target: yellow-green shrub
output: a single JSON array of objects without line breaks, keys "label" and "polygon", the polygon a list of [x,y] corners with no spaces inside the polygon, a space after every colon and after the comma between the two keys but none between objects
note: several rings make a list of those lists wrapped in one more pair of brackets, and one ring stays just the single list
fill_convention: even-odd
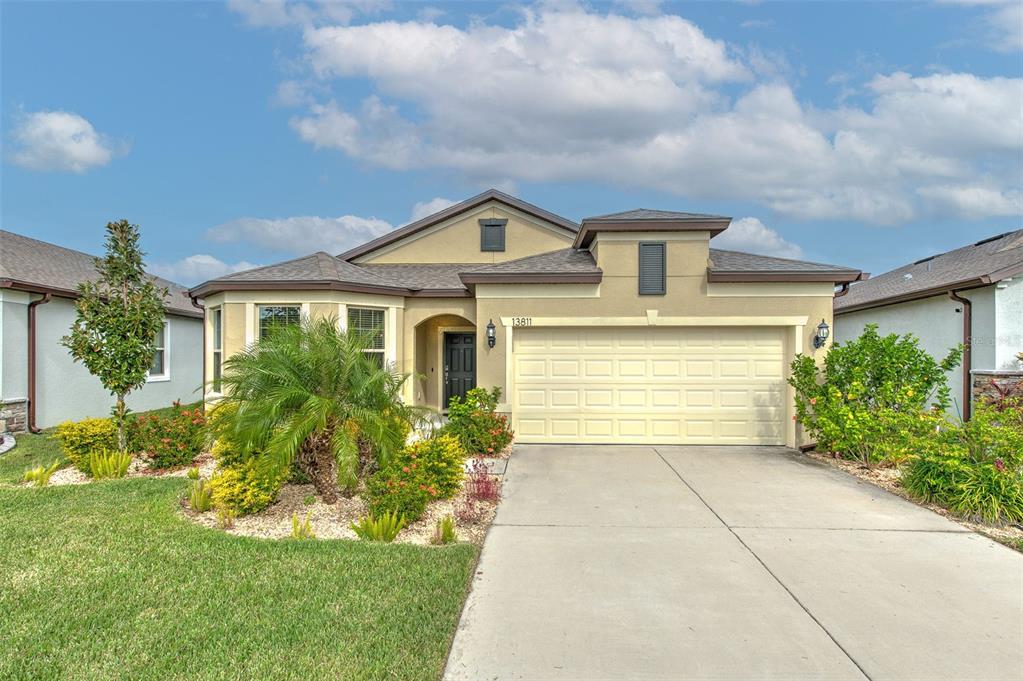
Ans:
[{"label": "yellow-green shrub", "polygon": [[257,512],[265,508],[276,498],[281,482],[259,471],[254,461],[250,461],[243,465],[221,469],[209,479],[209,487],[214,507],[231,509],[241,516]]},{"label": "yellow-green shrub", "polygon": [[465,474],[465,462],[467,455],[459,439],[454,434],[442,434],[437,436],[421,440],[405,447],[395,458],[391,466],[391,470],[400,470],[406,473],[410,473],[434,495],[439,498],[449,498],[455,495],[461,487]]},{"label": "yellow-green shrub", "polygon": [[57,426],[54,439],[58,440],[65,455],[77,468],[86,474],[90,474],[90,457],[93,451],[110,450],[117,450],[117,428],[110,418],[88,418],[77,422],[68,421]]}]

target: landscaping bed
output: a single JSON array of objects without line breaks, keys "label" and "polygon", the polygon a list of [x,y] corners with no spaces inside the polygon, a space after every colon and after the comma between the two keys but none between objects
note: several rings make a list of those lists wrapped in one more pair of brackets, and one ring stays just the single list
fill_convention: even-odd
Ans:
[{"label": "landscaping bed", "polygon": [[930,510],[973,531],[991,538],[1019,551],[1023,552],[1023,527],[1015,524],[994,525],[972,521],[958,516],[939,504],[925,502],[911,495],[903,486],[901,480],[902,474],[900,468],[894,465],[882,466],[867,466],[860,462],[814,451],[808,451],[806,456],[840,469],[847,473]]}]

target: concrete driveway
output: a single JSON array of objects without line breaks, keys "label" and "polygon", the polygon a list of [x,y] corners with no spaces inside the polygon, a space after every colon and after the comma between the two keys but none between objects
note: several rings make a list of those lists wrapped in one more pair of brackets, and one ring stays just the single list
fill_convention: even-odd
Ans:
[{"label": "concrete driveway", "polygon": [[594,681],[601,679],[873,679],[1023,680],[1023,556],[884,491],[781,447],[695,447],[517,446],[505,479],[505,497],[486,542],[447,666],[445,679],[568,679]]}]

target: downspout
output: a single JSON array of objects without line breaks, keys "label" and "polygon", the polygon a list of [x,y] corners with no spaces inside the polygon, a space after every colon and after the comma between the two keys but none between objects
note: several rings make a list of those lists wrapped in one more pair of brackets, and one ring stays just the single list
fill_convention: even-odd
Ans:
[{"label": "downspout", "polygon": [[203,313],[202,322],[202,365],[201,384],[200,389],[204,407],[205,408],[206,367],[207,343],[205,309],[203,305],[199,304],[195,296],[189,296],[192,306],[198,309]]},{"label": "downspout", "polygon": [[37,435],[42,430],[36,426],[36,347],[37,343],[36,334],[36,307],[50,302],[52,294],[48,292],[43,294],[42,298],[31,301],[28,306],[28,402],[27,425],[28,431]]},{"label": "downspout", "polygon": [[971,404],[972,388],[971,384],[972,348],[972,305],[971,301],[958,295],[955,291],[949,289],[948,294],[949,298],[962,305],[963,324],[962,393],[962,405],[963,421],[971,419]]}]

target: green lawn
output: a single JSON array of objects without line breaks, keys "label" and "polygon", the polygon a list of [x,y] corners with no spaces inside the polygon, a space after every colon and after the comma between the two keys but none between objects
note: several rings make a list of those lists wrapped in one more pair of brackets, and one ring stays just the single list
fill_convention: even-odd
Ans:
[{"label": "green lawn", "polygon": [[37,435],[26,433],[16,435],[17,444],[12,450],[0,456],[0,483],[17,483],[21,481],[26,469],[33,468],[40,465],[49,466],[56,460],[61,461],[61,467],[70,464],[61,451],[58,443],[50,438],[53,429],[48,429]]},{"label": "green lawn", "polygon": [[[0,487],[0,658],[0,678],[249,679],[437,679],[441,672],[477,556],[472,545],[431,548],[338,541],[274,541],[235,537],[194,525],[178,516],[176,508],[188,481],[168,478],[109,481],[87,485],[32,489]],[[5,477],[45,448],[31,439],[0,459]],[[4,460],[20,450],[20,464]]]}]

